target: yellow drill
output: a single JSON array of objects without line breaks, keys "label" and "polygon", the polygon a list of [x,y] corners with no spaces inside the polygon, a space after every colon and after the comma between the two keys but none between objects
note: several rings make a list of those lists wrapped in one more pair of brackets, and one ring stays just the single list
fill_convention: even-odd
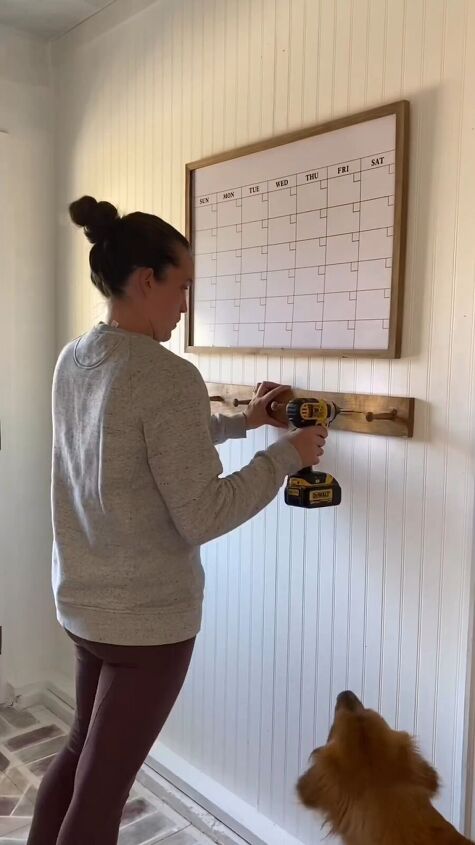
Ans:
[{"label": "yellow drill", "polygon": [[[333,476],[313,470],[312,467],[305,467],[299,472],[288,477],[285,490],[285,503],[291,506],[307,508],[319,508],[339,505],[341,501],[341,487]],[[286,405],[286,413],[289,421],[298,429],[312,425],[322,425],[326,427],[334,420],[341,410],[335,403],[316,398],[308,399],[293,399]]]}]

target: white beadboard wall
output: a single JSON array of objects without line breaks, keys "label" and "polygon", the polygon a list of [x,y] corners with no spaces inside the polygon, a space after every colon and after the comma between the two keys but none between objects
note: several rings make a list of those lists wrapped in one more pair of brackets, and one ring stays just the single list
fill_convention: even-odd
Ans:
[{"label": "white beadboard wall", "polygon": [[19,691],[27,685],[44,683],[56,661],[55,645],[56,629],[51,592],[51,528],[49,496],[51,472],[51,411],[50,388],[55,356],[54,224],[54,138],[53,121],[54,101],[49,47],[33,37],[0,25],[0,183],[1,189],[0,234],[1,273],[0,278],[0,413],[1,435],[0,464],[0,623],[3,627],[3,652],[0,659],[3,679]]},{"label": "white beadboard wall", "polygon": [[[200,355],[194,359],[206,380],[245,383],[267,378],[307,388],[416,396],[416,434],[411,442],[334,433],[329,439],[324,467],[336,474],[344,490],[341,508],[308,514],[286,508],[281,496],[254,521],[202,550],[208,579],[204,623],[188,682],[163,737],[180,777],[191,767],[235,795],[238,821],[267,817],[275,826],[272,842],[316,843],[322,836],[319,821],[298,807],[293,786],[313,747],[326,739],[335,695],[348,685],[396,726],[418,733],[424,753],[436,763],[444,782],[440,806],[459,826],[463,823],[467,735],[468,650],[471,639],[474,411],[473,404],[474,365],[475,123],[475,3],[470,0],[178,0],[118,2],[54,45],[58,86],[58,330],[61,343],[88,327],[101,310],[88,279],[86,241],[67,223],[67,203],[85,191],[118,203],[125,210],[143,209],[159,213],[179,227],[184,227],[184,163],[219,151],[403,97],[411,101],[410,189],[403,357],[398,361]],[[260,432],[221,449],[227,471],[239,467],[274,435]],[[183,327],[171,341],[175,352],[183,349]]]}]

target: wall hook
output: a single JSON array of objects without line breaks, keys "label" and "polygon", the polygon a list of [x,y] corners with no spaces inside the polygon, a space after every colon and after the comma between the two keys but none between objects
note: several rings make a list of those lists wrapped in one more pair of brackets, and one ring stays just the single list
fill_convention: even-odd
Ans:
[{"label": "wall hook", "polygon": [[397,417],[397,410],[393,408],[388,412],[384,413],[380,413],[366,412],[366,419],[369,423],[375,420],[395,420]]}]

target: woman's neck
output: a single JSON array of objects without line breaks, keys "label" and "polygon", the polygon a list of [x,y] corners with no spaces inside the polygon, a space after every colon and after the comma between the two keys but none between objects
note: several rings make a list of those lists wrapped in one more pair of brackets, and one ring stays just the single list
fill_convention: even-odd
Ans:
[{"label": "woman's neck", "polygon": [[123,329],[121,330],[142,334],[153,337],[154,333],[151,324],[142,315],[137,313],[133,307],[128,303],[123,302],[119,300],[112,300],[109,304],[106,321],[110,325]]}]

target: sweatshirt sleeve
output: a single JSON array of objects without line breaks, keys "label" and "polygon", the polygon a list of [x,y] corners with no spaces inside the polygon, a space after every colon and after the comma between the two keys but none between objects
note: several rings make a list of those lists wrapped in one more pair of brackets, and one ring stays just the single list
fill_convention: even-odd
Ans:
[{"label": "sweatshirt sleeve", "polygon": [[235,439],[246,438],[247,433],[246,424],[246,418],[244,413],[233,415],[225,415],[221,414],[211,415],[210,427],[212,443],[217,444],[223,443],[229,439]]},{"label": "sweatshirt sleeve", "polygon": [[159,413],[148,413],[143,421],[148,460],[154,479],[180,535],[192,546],[200,545],[231,531],[258,513],[274,498],[287,475],[301,468],[300,456],[294,446],[285,438],[275,443],[266,450],[256,454],[249,464],[239,471],[220,478],[223,467],[212,441],[209,400],[205,384],[196,368],[190,366],[180,372],[180,378],[175,385],[172,398],[162,405]]}]

